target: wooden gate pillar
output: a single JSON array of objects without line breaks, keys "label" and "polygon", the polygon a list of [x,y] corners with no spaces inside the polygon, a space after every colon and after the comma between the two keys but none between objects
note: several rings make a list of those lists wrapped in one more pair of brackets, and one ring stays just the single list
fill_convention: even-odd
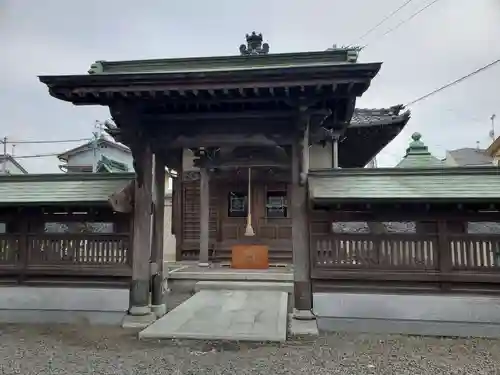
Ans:
[{"label": "wooden gate pillar", "polygon": [[165,210],[165,179],[166,177],[164,160],[155,153],[154,162],[154,180],[153,199],[154,203],[153,224],[152,251],[151,255],[152,271],[152,309],[158,318],[166,314],[165,295],[163,285],[164,273],[163,275],[164,257],[164,236],[165,224],[164,220]]},{"label": "wooden gate pillar", "polygon": [[209,221],[210,217],[209,210],[210,203],[209,186],[209,178],[208,169],[202,166],[200,169],[200,238],[199,242],[200,246],[199,263],[200,266],[209,266]]},{"label": "wooden gate pillar", "polygon": [[[130,291],[130,303],[129,316],[137,317],[146,324],[149,319],[155,320],[153,315],[149,306],[150,302],[150,268],[152,221],[151,217],[152,213],[152,153],[149,144],[144,144],[140,149],[132,150],[134,153],[134,161],[136,172],[134,210],[133,244],[132,279]],[[124,322],[124,327],[127,323],[128,322]]]},{"label": "wooden gate pillar", "polygon": [[295,139],[292,146],[292,198],[291,205],[292,227],[292,240],[294,275],[294,318],[299,319],[314,319],[312,312],[312,292],[310,274],[309,233],[307,213],[307,184],[308,162],[309,142],[309,121],[308,117],[302,114],[299,125],[303,131],[302,136]]}]

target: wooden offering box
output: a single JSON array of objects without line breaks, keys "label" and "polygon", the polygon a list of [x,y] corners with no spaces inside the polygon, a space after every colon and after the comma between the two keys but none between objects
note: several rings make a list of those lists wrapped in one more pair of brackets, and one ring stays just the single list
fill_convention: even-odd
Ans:
[{"label": "wooden offering box", "polygon": [[268,246],[255,244],[242,244],[238,245],[234,245],[232,248],[232,258],[231,267],[237,269],[265,269],[269,268]]}]

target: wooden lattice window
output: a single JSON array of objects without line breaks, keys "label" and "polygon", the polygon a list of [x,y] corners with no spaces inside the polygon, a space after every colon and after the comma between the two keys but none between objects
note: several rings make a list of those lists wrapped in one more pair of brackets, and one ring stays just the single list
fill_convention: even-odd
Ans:
[{"label": "wooden lattice window", "polygon": [[288,215],[287,194],[286,191],[268,191],[266,195],[266,217],[273,218],[286,218]]},{"label": "wooden lattice window", "polygon": [[247,193],[237,192],[229,192],[228,197],[228,217],[246,217],[248,213],[248,197]]}]

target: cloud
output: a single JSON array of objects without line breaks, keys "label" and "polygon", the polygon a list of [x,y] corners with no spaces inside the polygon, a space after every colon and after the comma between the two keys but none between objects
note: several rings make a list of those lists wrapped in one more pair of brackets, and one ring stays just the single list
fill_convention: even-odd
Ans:
[{"label": "cloud", "polygon": [[[111,60],[220,55],[236,54],[247,33],[254,30],[263,33],[273,52],[293,52],[323,50],[334,44],[349,44],[401,4],[400,0],[373,1],[369,0],[334,1],[330,0],[258,0],[243,2],[226,0],[169,2],[156,0],[140,3],[130,0],[118,0],[77,2],[60,0],[5,0],[0,2],[0,47],[5,53],[0,60],[0,104],[0,136],[7,135],[13,139],[54,139],[91,137],[94,120],[108,117],[107,109],[98,107],[76,107],[50,97],[45,87],[35,77],[40,74],[84,74],[93,61],[103,59]],[[382,37],[383,33],[429,2],[413,1],[404,11],[364,40],[369,45],[359,56],[362,62],[384,61],[381,72],[365,95],[357,101],[359,106],[384,107],[412,100],[497,58],[500,54],[500,23],[500,6],[497,0],[460,1],[441,0],[394,32]],[[380,165],[395,165],[403,155],[412,132],[420,131],[429,147],[437,156],[443,156],[446,149],[467,146],[474,147],[477,140],[486,145],[490,128],[489,116],[499,111],[498,86],[500,79],[500,67],[496,67],[413,106],[410,124],[380,155]],[[25,163],[33,172],[56,171],[58,161],[54,158],[26,159]],[[74,145],[45,145],[17,146],[16,154],[59,152]]]}]

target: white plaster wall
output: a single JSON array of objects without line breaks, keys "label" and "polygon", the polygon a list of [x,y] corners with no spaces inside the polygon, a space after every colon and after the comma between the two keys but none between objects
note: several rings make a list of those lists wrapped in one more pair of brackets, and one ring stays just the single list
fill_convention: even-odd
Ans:
[{"label": "white plaster wall", "polygon": [[194,163],[194,155],[192,151],[188,149],[184,149],[183,152],[183,170],[184,172],[189,171],[195,171],[199,170],[199,168],[194,166],[193,161]]},{"label": "white plaster wall", "polygon": [[67,164],[69,166],[92,166],[95,161],[99,161],[102,155],[104,156],[127,165],[129,169],[129,171],[133,171],[133,161],[132,154],[123,151],[118,149],[101,145],[96,152],[96,156],[95,158],[93,150],[89,150],[81,152],[75,155],[69,157]]},{"label": "white plaster wall", "polygon": [[328,168],[333,168],[332,159],[332,147],[331,143],[327,143],[323,148],[321,145],[315,144],[311,145],[309,151],[309,166],[311,169]]},{"label": "white plaster wall", "polygon": [[175,235],[172,234],[172,196],[170,191],[165,198],[164,223],[164,261],[168,262],[172,262],[176,261],[176,240]]}]

